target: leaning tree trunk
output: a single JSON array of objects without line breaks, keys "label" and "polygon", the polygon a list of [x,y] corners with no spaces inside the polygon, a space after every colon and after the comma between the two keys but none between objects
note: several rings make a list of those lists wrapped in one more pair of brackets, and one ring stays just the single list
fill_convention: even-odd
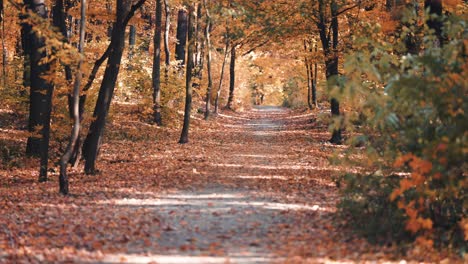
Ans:
[{"label": "leaning tree trunk", "polygon": [[195,9],[192,4],[189,8],[189,13],[188,26],[189,24],[188,33],[188,55],[186,71],[186,98],[184,116],[184,122],[182,131],[179,143],[182,144],[188,143],[188,138],[190,122],[190,118],[192,106],[192,93],[193,89],[192,84],[192,77],[193,71],[192,73],[194,67],[193,60],[191,59],[194,53],[195,45],[194,46],[195,16]]},{"label": "leaning tree trunk", "polygon": [[208,51],[207,52],[207,64],[208,84],[206,97],[206,101],[205,114],[204,116],[205,120],[208,120],[210,116],[210,109],[212,88],[213,86],[212,77],[211,60],[212,62],[211,45],[211,39],[210,35],[211,27],[211,18],[209,10],[207,4],[207,0],[203,1],[205,7],[206,13],[206,20],[205,37]]},{"label": "leaning tree trunk", "polygon": [[152,75],[153,97],[153,115],[154,121],[158,126],[162,126],[161,107],[161,93],[160,89],[161,85],[161,38],[162,28],[161,30],[162,22],[162,0],[156,0],[156,9],[155,13],[156,21],[154,37],[154,45],[153,68]]},{"label": "leaning tree trunk", "polygon": [[67,195],[69,192],[69,185],[67,173],[67,166],[73,154],[73,151],[78,143],[78,138],[80,131],[80,89],[82,77],[82,66],[84,55],[85,25],[86,27],[86,0],[81,0],[81,8],[80,31],[79,44],[78,49],[81,56],[79,60],[78,65],[76,72],[75,81],[73,89],[73,108],[72,106],[73,121],[74,121],[71,134],[70,139],[65,151],[60,160],[60,165],[59,188],[61,194]]},{"label": "leaning tree trunk", "polygon": [[226,107],[228,109],[232,110],[233,108],[234,95],[235,87],[235,71],[236,51],[236,45],[232,45],[231,49],[230,68],[230,79],[229,94],[228,101]]},{"label": "leaning tree trunk", "polygon": [[187,39],[187,30],[188,24],[187,11],[183,9],[180,9],[178,13],[177,27],[177,31],[176,34],[177,40],[175,54],[175,59],[180,62],[180,66],[184,65],[185,63],[185,50]]},{"label": "leaning tree trunk", "polygon": [[[25,25],[25,33],[29,42],[30,74],[29,78],[30,82],[30,94],[29,121],[28,128],[31,133],[39,133],[40,136],[35,135],[28,137],[27,148],[27,154],[36,155],[40,156],[40,169],[39,182],[47,181],[48,158],[48,154],[50,134],[50,123],[52,103],[53,84],[44,77],[48,72],[50,68],[49,63],[44,63],[43,60],[47,55],[45,49],[45,43],[43,38],[38,35],[30,25]],[[25,0],[24,3],[28,9],[44,19],[48,16],[44,0]]]},{"label": "leaning tree trunk", "polygon": [[120,68],[123,52],[125,45],[125,29],[131,14],[135,6],[142,4],[145,0],[141,0],[130,9],[131,0],[117,0],[117,18],[113,27],[111,40],[109,57],[101,85],[93,116],[93,120],[90,126],[87,136],[83,145],[83,157],[85,160],[85,174],[95,174],[96,170],[95,165],[99,150],[106,121]]},{"label": "leaning tree trunk", "polygon": [[214,113],[217,114],[218,114],[219,108],[219,100],[222,87],[223,83],[225,68],[227,60],[228,53],[229,47],[229,39],[228,41],[227,39],[226,44],[224,51],[224,56],[221,70],[220,77],[219,85],[217,91],[215,100]]}]

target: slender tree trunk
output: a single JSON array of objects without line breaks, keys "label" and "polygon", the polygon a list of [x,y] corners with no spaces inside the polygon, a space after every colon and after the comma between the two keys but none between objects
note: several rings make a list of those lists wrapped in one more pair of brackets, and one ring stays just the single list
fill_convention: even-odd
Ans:
[{"label": "slender tree trunk", "polygon": [[59,188],[61,194],[67,195],[69,192],[69,185],[67,173],[67,166],[73,154],[73,151],[78,143],[78,138],[80,131],[80,121],[81,123],[80,114],[80,89],[82,77],[82,64],[84,56],[84,45],[86,25],[86,0],[81,0],[81,8],[80,31],[80,36],[78,48],[80,54],[81,54],[76,72],[75,81],[73,89],[73,119],[74,123],[72,129],[70,139],[65,151],[60,160],[60,165]]},{"label": "slender tree trunk", "polygon": [[220,95],[222,88],[224,78],[225,68],[227,61],[229,46],[229,39],[228,41],[227,39],[226,44],[224,51],[224,56],[221,70],[220,77],[219,85],[217,91],[215,100],[214,113],[217,114],[218,114],[219,110],[219,101]]},{"label": "slender tree trunk", "polygon": [[194,53],[195,45],[194,41],[195,21],[195,9],[192,4],[189,8],[189,13],[188,26],[189,24],[188,33],[188,55],[186,71],[186,98],[184,116],[184,122],[182,131],[179,143],[182,144],[188,143],[189,128],[190,124],[190,119],[192,104],[192,89],[193,91],[192,82],[192,78],[193,70],[194,66],[192,58]]},{"label": "slender tree trunk", "polygon": [[161,49],[162,17],[162,0],[156,0],[156,10],[155,12],[156,22],[154,37],[154,45],[153,68],[152,76],[153,94],[153,109],[154,121],[158,126],[162,126],[161,109],[161,93],[160,89],[161,85]]},{"label": "slender tree trunk", "polygon": [[[318,67],[317,62],[315,59],[314,66],[314,77],[312,81],[312,102],[314,106],[314,107],[318,107],[317,96],[317,85],[318,71]],[[315,43],[315,51],[317,54],[318,50],[318,45],[319,44]]]},{"label": "slender tree trunk", "polygon": [[[71,6],[71,4],[70,3],[66,3],[65,0],[55,0],[55,3],[52,9],[53,17],[53,23],[55,27],[59,28],[59,29],[63,36],[66,43],[70,42],[69,41],[70,36],[69,35],[69,31],[67,25],[67,14],[68,10]],[[72,80],[72,71],[69,65],[65,65],[65,72],[66,80],[69,82],[73,81]],[[71,115],[71,110],[70,113]]]},{"label": "slender tree trunk", "polygon": [[234,95],[235,87],[235,71],[236,51],[236,45],[232,45],[231,49],[230,68],[230,79],[229,94],[228,101],[226,107],[228,109],[232,110],[233,108]]},{"label": "slender tree trunk", "polygon": [[[40,156],[40,171],[39,182],[47,181],[48,157],[50,130],[50,122],[52,103],[53,84],[44,79],[43,75],[47,74],[50,68],[50,64],[41,62],[47,55],[45,49],[45,44],[44,39],[40,37],[34,31],[34,27],[26,26],[25,33],[29,35],[27,39],[29,43],[30,71],[30,94],[29,123],[28,127],[30,132],[39,132],[40,137],[34,136],[29,136],[27,146],[27,153]],[[47,14],[44,0],[25,0],[24,3],[28,9],[32,11],[42,18],[46,18]]]},{"label": "slender tree trunk", "polygon": [[198,78],[199,68],[200,66],[202,37],[202,20],[203,16],[202,11],[202,6],[200,3],[197,7],[196,23],[195,38],[195,52],[193,57],[194,63],[194,68],[196,72],[195,74]]},{"label": "slender tree trunk", "polygon": [[164,0],[165,14],[165,22],[164,41],[165,61],[165,84],[167,88],[169,80],[170,60],[170,49],[169,44],[170,24],[170,7],[168,3],[168,0]]},{"label": "slender tree trunk", "polygon": [[[166,75],[168,74],[169,67],[170,65],[170,51],[169,44],[170,24],[170,7],[168,1],[169,0],[164,0],[165,10],[165,24],[164,41],[165,57],[166,71]],[[166,78],[169,77],[167,76],[166,76]]]},{"label": "slender tree trunk", "polygon": [[[93,115],[94,120],[92,122],[83,146],[83,156],[85,160],[85,173],[90,174],[95,174],[96,170],[95,165],[99,150],[105,125],[117,79],[119,73],[122,56],[125,45],[125,32],[127,15],[131,13],[130,9],[131,1],[129,0],[117,0],[117,18],[112,31],[112,36],[110,46],[110,54],[104,74],[95,108]],[[144,0],[142,0],[132,7],[144,2]]]},{"label": "slender tree trunk", "polygon": [[211,49],[211,38],[210,34],[211,28],[211,19],[210,12],[207,5],[207,1],[210,1],[208,0],[204,0],[203,2],[205,7],[206,13],[206,20],[205,37],[208,51],[207,52],[207,64],[208,84],[206,97],[206,101],[205,114],[204,116],[205,120],[208,120],[210,116],[210,110],[212,87],[213,87],[212,76],[211,62],[212,58]]},{"label": "slender tree trunk", "polygon": [[306,54],[305,57],[305,61],[304,59],[306,69],[307,77],[307,101],[309,109],[312,109],[311,94],[312,87],[311,82],[312,84],[311,75],[311,68],[310,70],[311,65],[310,65],[308,57],[309,55],[307,41],[308,40],[304,39],[304,50]]},{"label": "slender tree trunk", "polygon": [[180,62],[181,66],[185,64],[185,50],[187,39],[187,30],[188,24],[187,11],[183,9],[180,9],[178,13],[177,28],[177,34],[176,32],[177,40],[175,54],[175,59]]},{"label": "slender tree trunk", "polygon": [[7,73],[7,51],[5,43],[5,33],[4,12],[4,4],[3,0],[0,0],[0,21],[1,33],[2,43],[1,41],[2,49],[2,87],[6,89],[7,87],[8,82]]},{"label": "slender tree trunk", "polygon": [[[69,10],[73,5],[70,0],[56,0],[52,10],[53,14],[53,22],[54,26],[58,28],[62,34],[66,43],[69,43],[73,31],[71,26],[67,26],[67,20],[72,21],[72,17],[67,14]],[[69,159],[70,164],[75,165],[80,155],[80,150],[79,146],[80,140],[78,137],[78,143],[74,144],[74,148],[71,155]],[[74,99],[73,94],[68,94],[69,114],[73,120],[74,112],[73,107],[74,103]],[[72,70],[69,65],[65,65],[65,75],[67,82],[71,84],[73,78],[72,75]],[[84,110],[84,105],[79,105],[79,112],[81,116]],[[79,99],[80,103],[84,98],[82,95]],[[79,19],[77,21],[81,22]]]}]

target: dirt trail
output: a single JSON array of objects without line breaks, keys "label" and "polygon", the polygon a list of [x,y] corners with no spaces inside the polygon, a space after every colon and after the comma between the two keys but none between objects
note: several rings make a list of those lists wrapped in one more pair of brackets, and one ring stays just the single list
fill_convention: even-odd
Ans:
[{"label": "dirt trail", "polygon": [[[308,177],[317,168],[304,160],[305,147],[297,144],[307,144],[302,139],[301,130],[295,131],[285,122],[291,113],[286,109],[274,107],[260,107],[245,115],[235,116],[221,115],[221,118],[236,120],[225,124],[225,133],[233,133],[238,135],[222,142],[222,149],[207,158],[213,162],[196,165],[192,170],[203,175],[207,175],[209,180],[194,190],[179,190],[172,193],[153,198],[119,200],[116,205],[150,206],[157,212],[163,230],[155,242],[159,245],[159,249],[148,256],[140,256],[129,254],[108,255],[104,257],[103,262],[116,262],[145,263],[153,261],[157,263],[268,263],[286,261],[297,248],[290,248],[288,243],[296,243],[301,247],[307,248],[305,241],[288,239],[301,236],[312,230],[304,230],[301,226],[305,216],[328,214],[334,211],[333,200],[327,202],[321,193],[316,193],[319,199],[308,199],[304,196],[295,197],[293,193],[281,193],[278,188],[289,188],[283,184],[296,185]],[[331,179],[322,179],[328,187],[332,186]]]},{"label": "dirt trail", "polygon": [[[336,148],[326,142],[329,135],[325,126],[316,121],[314,115],[309,113],[299,114],[282,108],[263,107],[244,113],[227,113],[219,115],[215,122],[194,121],[197,128],[191,132],[191,142],[185,146],[177,144],[178,131],[168,133],[164,140],[128,140],[129,132],[124,139],[110,137],[103,147],[100,159],[101,176],[91,177],[80,174],[71,174],[71,196],[63,197],[57,194],[57,183],[53,181],[38,185],[32,172],[26,170],[2,176],[0,182],[0,263],[204,263],[322,263],[388,260],[380,248],[374,247],[337,229],[340,223],[336,214],[337,190],[332,177],[342,169],[330,165],[327,159]],[[142,123],[138,130],[138,136],[144,128],[148,135],[159,135],[164,132]],[[120,132],[125,126],[120,124]]]}]

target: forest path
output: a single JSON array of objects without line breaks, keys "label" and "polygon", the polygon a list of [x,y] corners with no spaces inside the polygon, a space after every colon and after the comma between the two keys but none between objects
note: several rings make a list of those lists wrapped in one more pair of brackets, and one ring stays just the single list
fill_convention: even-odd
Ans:
[{"label": "forest path", "polygon": [[[107,263],[123,262],[134,263],[146,263],[150,262],[163,263],[258,263],[289,262],[288,259],[309,250],[315,250],[309,240],[314,232],[322,232],[332,227],[327,220],[334,211],[335,191],[326,162],[323,158],[308,158],[307,149],[313,140],[305,138],[304,128],[295,126],[297,122],[304,126],[304,117],[293,118],[289,110],[277,107],[258,107],[247,113],[236,115],[221,115],[219,119],[225,119],[223,132],[224,136],[213,142],[217,147],[207,151],[205,157],[193,155],[206,162],[192,164],[192,178],[203,174],[207,180],[196,188],[185,190],[178,190],[156,197],[145,197],[118,201],[117,205],[150,206],[157,212],[162,230],[153,242],[158,245],[158,249],[147,256],[128,254],[107,255],[102,260]],[[305,190],[312,183],[321,190]],[[318,250],[317,255],[327,256],[328,252]],[[317,233],[316,243],[323,243],[320,239],[321,235]],[[313,174],[318,171],[321,173],[320,178]],[[303,227],[309,221],[308,230]]]},{"label": "forest path", "polygon": [[127,118],[110,124],[98,163],[101,173],[93,178],[78,171],[71,174],[71,195],[64,197],[57,192],[57,175],[52,174],[49,182],[40,184],[36,182],[37,176],[35,167],[2,173],[0,179],[0,263],[279,263],[322,263],[375,261],[385,257],[381,248],[370,246],[360,239],[353,238],[338,228],[342,220],[336,213],[336,206],[339,196],[333,177],[347,169],[331,165],[327,160],[338,147],[326,143],[329,136],[326,125],[317,120],[315,113],[299,113],[276,107],[261,107],[242,113],[227,112],[218,116],[215,121],[207,122],[194,118],[189,144],[177,144],[179,129],[160,128]]}]

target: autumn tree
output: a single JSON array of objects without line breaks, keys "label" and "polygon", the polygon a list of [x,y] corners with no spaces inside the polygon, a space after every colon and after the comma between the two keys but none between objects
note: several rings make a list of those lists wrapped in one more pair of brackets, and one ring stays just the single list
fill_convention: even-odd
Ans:
[{"label": "autumn tree", "polygon": [[85,35],[86,29],[86,11],[87,5],[86,0],[81,0],[81,6],[80,29],[78,49],[80,56],[77,67],[75,77],[73,88],[72,101],[72,111],[73,125],[69,142],[64,153],[61,158],[60,161],[59,189],[61,193],[65,195],[69,193],[69,186],[67,172],[67,166],[73,154],[73,150],[77,148],[79,143],[78,139],[80,131],[80,124],[81,120],[80,113],[80,92],[82,77],[82,67],[84,56]]},{"label": "autumn tree", "polygon": [[194,62],[193,58],[195,46],[194,40],[195,26],[195,8],[193,4],[189,6],[188,14],[189,12],[188,25],[188,56],[186,68],[186,90],[185,103],[184,118],[183,127],[179,143],[182,144],[188,143],[189,139],[188,137],[190,124],[192,105],[192,95],[193,93],[192,78],[194,66]]},{"label": "autumn tree", "polygon": [[[175,60],[180,61],[180,65],[184,65],[186,56],[185,49],[187,41],[188,21],[187,11],[183,8],[178,11],[177,24],[177,31],[176,35],[177,39],[175,53]],[[191,58],[190,55],[189,58]]]},{"label": "autumn tree", "polygon": [[206,96],[205,103],[205,112],[204,116],[205,120],[209,120],[211,110],[210,109],[211,105],[213,84],[212,75],[212,53],[211,48],[212,50],[211,39],[211,33],[210,33],[212,25],[211,17],[210,12],[208,5],[209,4],[209,0],[203,0],[203,4],[205,8],[206,12],[206,22],[205,33],[204,31],[206,41],[207,51],[207,73],[208,83]]},{"label": "autumn tree", "polygon": [[162,22],[162,0],[156,0],[156,6],[155,15],[156,19],[155,23],[154,44],[153,69],[152,79],[153,91],[153,115],[154,121],[157,125],[162,126],[161,107],[161,61],[161,44]]},{"label": "autumn tree", "polygon": [[47,56],[44,37],[40,35],[39,29],[30,22],[38,18],[47,19],[47,14],[45,1],[41,0],[24,0],[25,7],[34,14],[26,17],[24,21],[22,30],[23,34],[25,53],[29,58],[29,76],[24,76],[30,78],[24,82],[30,84],[29,120],[28,129],[33,135],[28,138],[27,147],[27,154],[40,156],[41,163],[39,181],[47,181],[48,156],[50,133],[50,124],[52,105],[52,95],[54,87],[50,80],[45,77],[48,73],[50,69],[50,64],[44,61]]},{"label": "autumn tree", "polygon": [[125,28],[129,21],[136,11],[146,0],[140,0],[132,6],[132,0],[117,0],[116,19],[112,31],[112,35],[108,50],[109,50],[108,60],[93,115],[93,120],[83,145],[83,156],[85,160],[85,172],[88,174],[95,174],[96,170],[95,165],[103,134],[106,121],[120,68],[123,53],[125,45]]}]

